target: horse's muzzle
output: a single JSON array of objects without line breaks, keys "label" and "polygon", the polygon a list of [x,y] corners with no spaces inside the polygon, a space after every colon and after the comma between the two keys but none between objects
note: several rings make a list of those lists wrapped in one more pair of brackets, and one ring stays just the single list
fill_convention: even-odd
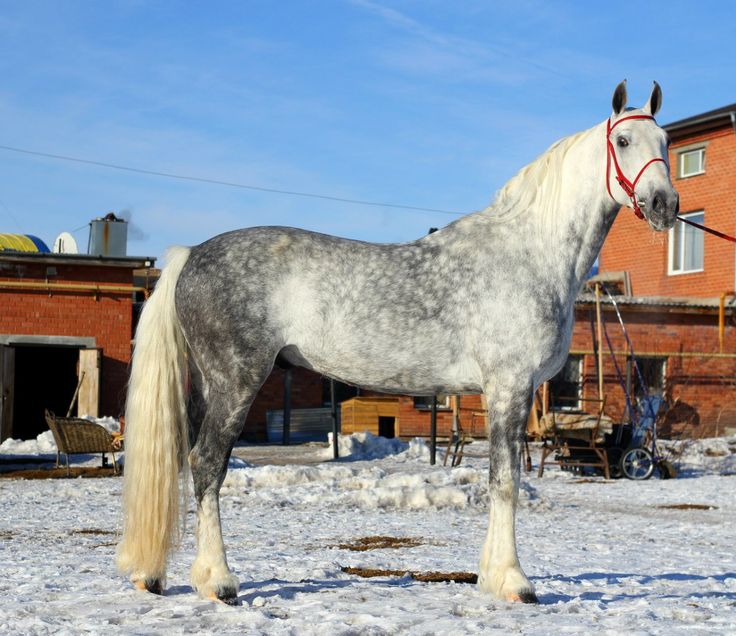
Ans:
[{"label": "horse's muzzle", "polygon": [[638,202],[651,227],[657,231],[664,231],[669,229],[675,225],[679,211],[679,196],[676,191],[672,190],[668,192],[664,190],[658,190],[653,193],[652,199]]}]

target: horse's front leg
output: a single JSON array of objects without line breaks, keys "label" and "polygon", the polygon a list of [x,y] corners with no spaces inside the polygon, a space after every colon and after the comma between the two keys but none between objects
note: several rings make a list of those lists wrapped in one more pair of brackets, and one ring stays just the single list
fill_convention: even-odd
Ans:
[{"label": "horse's front leg", "polygon": [[522,391],[519,386],[509,387],[489,386],[486,391],[489,415],[488,430],[490,446],[489,486],[490,490],[490,503],[489,526],[481,557],[478,583],[480,588],[494,596],[507,601],[533,603],[538,602],[533,586],[524,573],[518,560],[515,538],[515,516],[518,497],[520,474],[520,458],[532,396],[531,388],[525,384]]}]

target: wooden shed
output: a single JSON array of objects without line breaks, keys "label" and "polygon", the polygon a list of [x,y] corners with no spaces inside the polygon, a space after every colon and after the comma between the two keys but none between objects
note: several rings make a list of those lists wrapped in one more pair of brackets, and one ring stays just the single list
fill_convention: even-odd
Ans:
[{"label": "wooden shed", "polygon": [[341,431],[344,436],[357,432],[367,431],[375,435],[391,438],[400,436],[400,427],[398,415],[399,409],[399,397],[380,397],[358,396],[341,403]]}]

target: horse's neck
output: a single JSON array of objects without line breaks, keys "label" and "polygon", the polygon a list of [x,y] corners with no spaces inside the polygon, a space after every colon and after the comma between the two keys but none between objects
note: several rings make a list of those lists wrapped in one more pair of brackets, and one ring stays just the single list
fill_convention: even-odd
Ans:
[{"label": "horse's neck", "polygon": [[607,194],[605,183],[606,149],[605,144],[605,125],[599,125],[583,133],[567,151],[562,169],[559,193],[553,207],[548,209],[536,206],[529,210],[510,210],[495,220],[493,207],[487,211],[467,218],[464,229],[468,234],[494,236],[507,254],[516,254],[524,263],[524,269],[537,276],[541,284],[549,287],[566,300],[574,299],[596,259],[615,217],[618,206]]},{"label": "horse's neck", "polygon": [[548,228],[548,242],[552,239],[566,254],[567,271],[570,278],[570,291],[576,296],[598,256],[620,206],[611,198],[606,189],[606,162],[605,125],[601,124],[589,130],[575,147],[571,149],[564,166],[560,201],[556,213],[559,220],[552,229]]}]

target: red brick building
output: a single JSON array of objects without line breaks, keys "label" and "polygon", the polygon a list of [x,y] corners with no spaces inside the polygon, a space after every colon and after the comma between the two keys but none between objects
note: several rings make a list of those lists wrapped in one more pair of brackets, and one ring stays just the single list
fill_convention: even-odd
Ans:
[{"label": "red brick building", "polygon": [[42,412],[46,408],[65,416],[80,377],[78,410],[80,414],[117,416],[122,412],[131,354],[134,291],[133,275],[134,269],[151,267],[152,259],[137,257],[101,257],[72,254],[30,253],[0,249],[0,441],[10,437],[28,439],[47,429]]}]

